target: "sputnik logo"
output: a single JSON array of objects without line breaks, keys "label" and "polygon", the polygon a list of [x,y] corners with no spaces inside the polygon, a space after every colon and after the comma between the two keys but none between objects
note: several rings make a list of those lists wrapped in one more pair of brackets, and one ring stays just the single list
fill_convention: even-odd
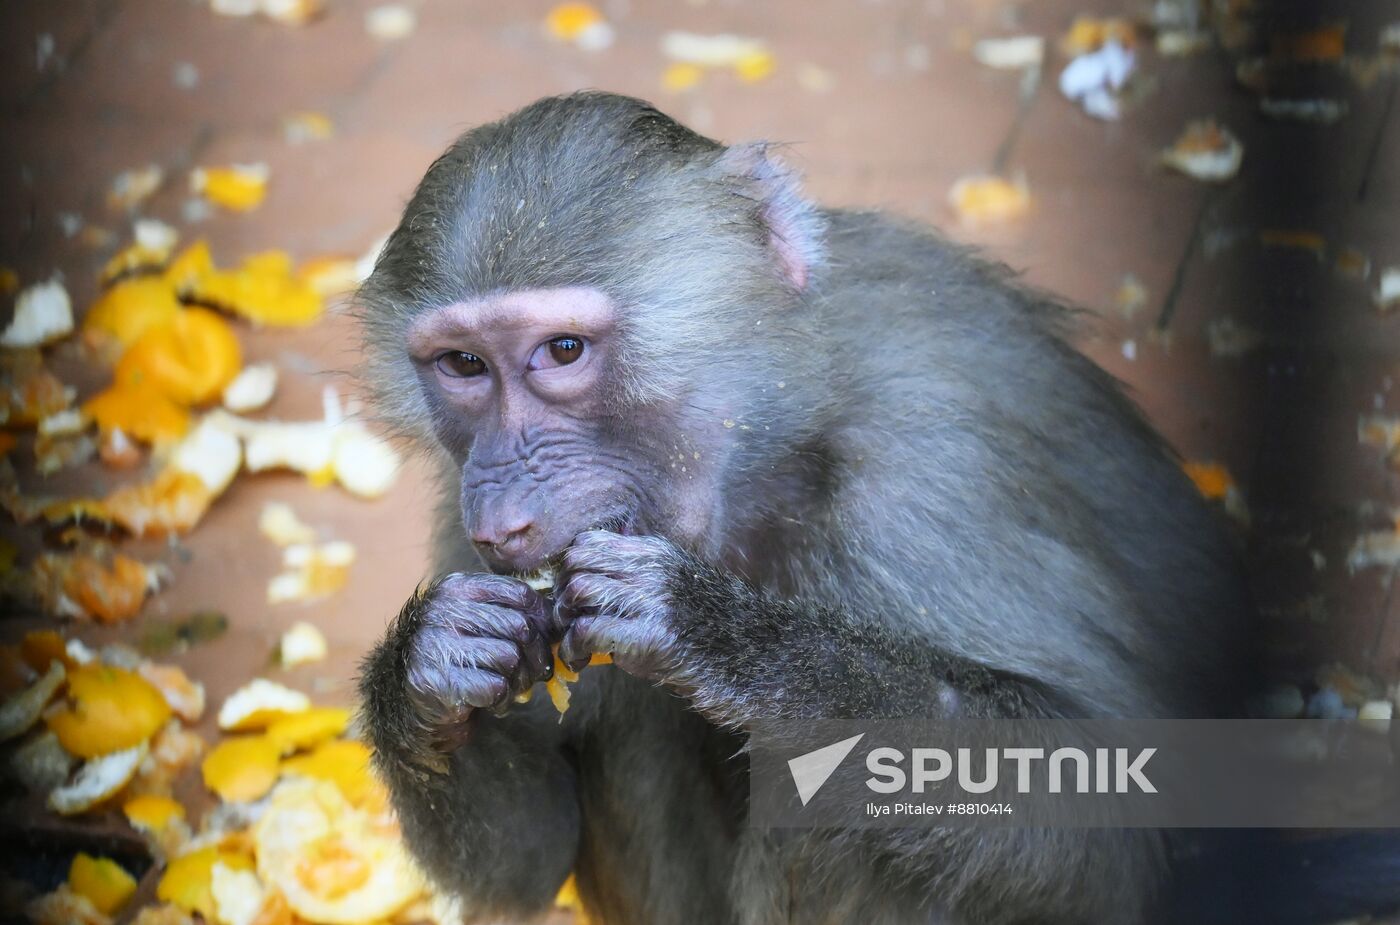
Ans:
[{"label": "sputnik logo", "polygon": [[803,807],[813,798],[840,764],[849,754],[863,737],[862,733],[818,749],[789,760],[788,764]]}]

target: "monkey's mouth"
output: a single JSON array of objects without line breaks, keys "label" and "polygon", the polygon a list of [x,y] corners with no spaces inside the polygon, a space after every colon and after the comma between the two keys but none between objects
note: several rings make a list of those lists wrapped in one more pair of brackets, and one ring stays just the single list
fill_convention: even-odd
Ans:
[{"label": "monkey's mouth", "polygon": [[[525,582],[534,590],[541,593],[547,593],[555,587],[557,575],[563,570],[563,561],[566,550],[562,549],[547,558],[540,567],[527,571],[518,571],[511,573],[517,578]],[[637,517],[630,513],[619,513],[600,520],[587,529],[592,530],[602,530],[623,535],[637,535],[642,532],[637,527]]]}]

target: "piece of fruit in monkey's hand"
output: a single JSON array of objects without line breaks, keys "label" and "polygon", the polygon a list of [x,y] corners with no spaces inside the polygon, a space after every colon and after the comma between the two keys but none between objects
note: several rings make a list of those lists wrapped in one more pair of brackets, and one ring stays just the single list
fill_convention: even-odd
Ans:
[{"label": "piece of fruit in monkey's hand", "polygon": [[[552,703],[561,716],[568,710],[571,696],[568,685],[579,680],[579,673],[569,669],[558,655],[558,643],[552,647],[553,673],[545,686]],[[609,664],[614,661],[610,653],[593,653],[586,667]],[[522,695],[525,701],[529,700],[532,690]]]},{"label": "piece of fruit in monkey's hand", "polygon": [[[553,673],[545,683],[546,691],[561,718],[568,709],[571,697],[568,684],[578,681],[578,673],[568,668],[558,655],[558,642],[551,647]],[[532,588],[546,598],[550,607],[554,606],[553,593],[555,576],[552,570],[546,569],[525,580]],[[612,663],[611,654],[595,653],[586,667]],[[515,700],[519,703],[529,703],[535,690],[531,687],[520,694]]]}]

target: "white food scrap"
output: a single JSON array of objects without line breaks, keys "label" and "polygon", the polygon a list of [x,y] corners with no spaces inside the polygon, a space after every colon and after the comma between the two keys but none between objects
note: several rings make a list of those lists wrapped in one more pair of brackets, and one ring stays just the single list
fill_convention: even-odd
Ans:
[{"label": "white food scrap", "polygon": [[295,544],[306,544],[316,542],[316,533],[314,529],[300,520],[288,504],[277,502],[269,502],[260,512],[258,526],[261,533],[278,546],[283,547]]},{"label": "white food scrap", "polygon": [[43,346],[65,337],[74,330],[74,324],[70,296],[61,281],[54,279],[46,282],[33,284],[21,291],[17,299],[13,318],[0,337],[0,346],[11,348],[29,348]]},{"label": "white food scrap", "polygon": [[311,601],[323,598],[344,587],[356,555],[353,545],[344,541],[333,541],[324,545],[300,544],[287,547],[283,555],[283,572],[273,577],[268,584],[267,599],[270,604]]},{"label": "white food scrap", "polygon": [[1014,70],[1040,66],[1043,60],[1046,40],[1041,36],[1033,35],[1021,35],[1012,37],[984,39],[979,41],[973,46],[972,53],[975,60],[988,67]]},{"label": "white food scrap", "polygon": [[219,728],[226,731],[239,731],[263,726],[275,719],[287,714],[303,712],[311,707],[310,699],[305,694],[264,678],[255,678],[229,696],[221,706],[218,715]]},{"label": "white food scrap", "polygon": [[300,620],[291,626],[282,636],[279,646],[279,658],[283,668],[290,668],[298,665],[323,661],[328,655],[328,643],[324,634],[314,625]]},{"label": "white food scrap", "polygon": [[228,410],[237,413],[245,413],[261,409],[269,403],[276,391],[278,376],[276,367],[268,362],[245,367],[225,388],[222,394],[222,404]]}]

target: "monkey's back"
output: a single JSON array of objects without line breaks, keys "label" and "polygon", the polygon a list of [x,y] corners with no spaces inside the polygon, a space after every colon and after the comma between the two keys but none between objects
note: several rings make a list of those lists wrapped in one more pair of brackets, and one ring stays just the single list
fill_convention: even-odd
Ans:
[{"label": "monkey's back", "polygon": [[848,388],[860,398],[834,407],[852,412],[838,424],[848,465],[860,472],[842,506],[835,546],[852,557],[874,556],[867,607],[911,606],[909,619],[933,639],[975,659],[1057,682],[1071,709],[1105,713],[1191,715],[1234,712],[1237,688],[1250,674],[1242,655],[1251,610],[1236,550],[1219,515],[1201,499],[1176,458],[1112,377],[1069,345],[1076,313],[1016,283],[1010,272],[930,233],[871,213],[830,212],[829,267],[814,303]]}]

